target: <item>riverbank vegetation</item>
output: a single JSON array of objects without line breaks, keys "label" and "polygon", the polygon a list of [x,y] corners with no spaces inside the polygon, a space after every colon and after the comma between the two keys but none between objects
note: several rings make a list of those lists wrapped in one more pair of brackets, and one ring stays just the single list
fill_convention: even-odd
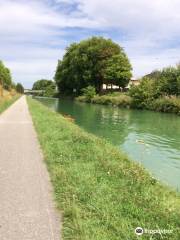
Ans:
[{"label": "riverbank vegetation", "polygon": [[[131,71],[132,68],[128,58],[123,48],[111,40],[100,37],[93,37],[86,40],[76,43],[71,44],[66,50],[65,54],[61,62],[59,60],[54,79],[59,91],[59,95],[65,95],[78,96],[77,100],[85,102],[100,104],[108,104],[123,107],[152,110],[157,111],[175,113],[180,115],[180,65],[173,67],[168,67],[161,70],[156,70],[140,79],[140,84],[136,85],[128,85],[132,75]],[[106,94],[106,90],[102,86],[113,86],[118,87],[119,95],[113,96],[110,94]],[[130,90],[128,92],[124,92],[125,88]],[[44,94],[48,96],[50,94]]]},{"label": "riverbank vegetation", "polygon": [[[54,189],[56,202],[63,216],[63,225],[62,229],[63,239],[103,240],[138,239],[133,230],[138,226],[144,227],[147,229],[166,229],[173,230],[171,235],[164,235],[164,239],[170,239],[174,240],[180,238],[180,207],[180,200],[176,193],[172,191],[167,187],[160,184],[153,178],[139,165],[131,161],[115,147],[110,144],[106,141],[86,132],[60,115],[54,112],[32,99],[28,98],[29,107],[44,155],[48,168]],[[149,235],[144,234],[143,239],[149,239]]]},{"label": "riverbank vegetation", "polygon": [[140,80],[140,84],[136,86],[132,86],[128,92],[121,93],[119,92],[103,95],[97,95],[96,93],[92,94],[92,87],[88,87],[82,91],[82,96],[77,97],[76,100],[83,102],[87,102],[99,104],[115,105],[115,106],[132,108],[153,110],[162,112],[173,113],[180,115],[180,66],[178,65],[175,67],[171,67],[165,68],[161,71],[155,71],[145,76]]},{"label": "riverbank vegetation", "polygon": [[120,107],[129,108],[132,106],[132,99],[128,94],[117,92],[111,93],[104,95],[99,95],[95,94],[93,95],[89,93],[90,86],[88,89],[87,87],[85,92],[85,89],[83,95],[76,98],[76,101],[85,102],[96,104],[109,105]]},{"label": "riverbank vegetation", "polygon": [[135,86],[130,89],[130,93],[129,93],[132,98],[132,107],[133,107],[141,109],[148,109],[158,111],[166,112],[170,112],[178,114],[180,114],[180,65],[175,66],[177,67],[171,67],[165,68],[161,71],[155,71],[143,77],[141,81],[139,86]]}]

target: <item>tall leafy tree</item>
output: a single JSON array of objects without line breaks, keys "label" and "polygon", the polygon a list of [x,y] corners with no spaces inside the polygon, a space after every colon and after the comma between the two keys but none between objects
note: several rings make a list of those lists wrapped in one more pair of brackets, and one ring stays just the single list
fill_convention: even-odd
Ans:
[{"label": "tall leafy tree", "polygon": [[5,66],[1,60],[0,63],[0,84],[6,89],[10,89],[10,88],[12,84],[12,80],[10,70],[6,67]]},{"label": "tall leafy tree", "polygon": [[116,85],[122,88],[124,88],[128,85],[129,81],[132,76],[131,71],[131,65],[125,53],[123,51],[121,54],[115,55],[107,61],[107,65],[105,71],[105,78],[107,82],[107,83]]},{"label": "tall leafy tree", "polygon": [[45,79],[40,79],[42,80],[37,80],[33,85],[32,90],[46,90],[47,88],[47,87],[51,86],[55,88],[55,83],[53,81]]},{"label": "tall leafy tree", "polygon": [[42,90],[42,93],[37,94],[39,95],[45,96],[49,97],[54,95],[55,93],[56,84],[52,80],[40,79],[42,80],[37,80],[33,85],[32,91],[33,90]]},{"label": "tall leafy tree", "polygon": [[[84,88],[90,85],[95,87],[97,92],[101,91],[103,83],[111,82],[115,80],[106,72],[106,67],[114,67],[115,71],[120,72],[114,77],[118,77],[120,80],[120,73],[123,66],[119,69],[115,68],[116,59],[121,64],[125,65],[127,62],[127,69],[131,70],[130,64],[123,49],[120,46],[109,39],[105,39],[101,37],[93,37],[89,39],[84,40],[79,43],[74,43],[70,45],[67,49],[62,61],[59,61],[57,67],[55,76],[55,80],[58,86],[60,92],[72,93],[75,88],[78,93]],[[113,63],[109,62],[113,57]],[[125,72],[123,69],[124,73],[124,77],[122,73],[125,80]],[[128,73],[126,79],[128,79]],[[130,73],[129,76],[130,79]],[[120,83],[120,81],[117,82]]]},{"label": "tall leafy tree", "polygon": [[24,88],[22,84],[21,83],[17,83],[16,87],[16,91],[21,94],[25,93],[24,92]]}]

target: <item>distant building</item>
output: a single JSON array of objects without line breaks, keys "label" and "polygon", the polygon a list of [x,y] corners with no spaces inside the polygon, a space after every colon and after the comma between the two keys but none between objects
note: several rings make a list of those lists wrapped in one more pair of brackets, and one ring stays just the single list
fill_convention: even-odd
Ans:
[{"label": "distant building", "polygon": [[140,84],[140,80],[138,79],[131,79],[127,87],[125,88],[129,89],[133,86],[138,86]]},{"label": "distant building", "polygon": [[[107,84],[103,84],[103,90],[109,90],[107,89],[111,90],[111,89],[115,91],[116,90],[120,90],[118,89],[122,90],[121,89],[119,86],[115,85]],[[138,79],[131,79],[128,85],[125,89],[127,89],[127,90],[131,88],[133,86],[138,86],[140,84],[140,80]]]}]

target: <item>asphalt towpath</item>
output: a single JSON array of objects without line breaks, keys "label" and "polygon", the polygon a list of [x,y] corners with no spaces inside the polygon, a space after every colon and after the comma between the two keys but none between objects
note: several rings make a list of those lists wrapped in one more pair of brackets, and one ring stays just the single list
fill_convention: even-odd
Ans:
[{"label": "asphalt towpath", "polygon": [[37,137],[27,105],[26,98],[23,96],[18,100],[8,109],[4,113],[0,115],[0,240],[60,240],[60,220],[55,209],[53,198],[52,189],[45,163],[43,161],[43,156],[38,142]]}]

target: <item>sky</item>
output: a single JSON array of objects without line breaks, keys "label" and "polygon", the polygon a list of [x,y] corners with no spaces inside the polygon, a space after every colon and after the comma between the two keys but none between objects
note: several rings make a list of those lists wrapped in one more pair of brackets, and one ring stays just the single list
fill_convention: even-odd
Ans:
[{"label": "sky", "polygon": [[180,59],[180,1],[178,0],[111,0],[19,0],[0,0],[0,58],[10,69],[15,82],[21,82],[27,88],[31,88],[33,83],[37,80],[42,78],[53,79],[58,59],[62,59],[66,47],[73,42],[77,42],[92,36],[102,36],[106,38],[110,38],[123,47],[129,58],[133,68],[133,77],[138,78],[154,70],[179,63]]}]

